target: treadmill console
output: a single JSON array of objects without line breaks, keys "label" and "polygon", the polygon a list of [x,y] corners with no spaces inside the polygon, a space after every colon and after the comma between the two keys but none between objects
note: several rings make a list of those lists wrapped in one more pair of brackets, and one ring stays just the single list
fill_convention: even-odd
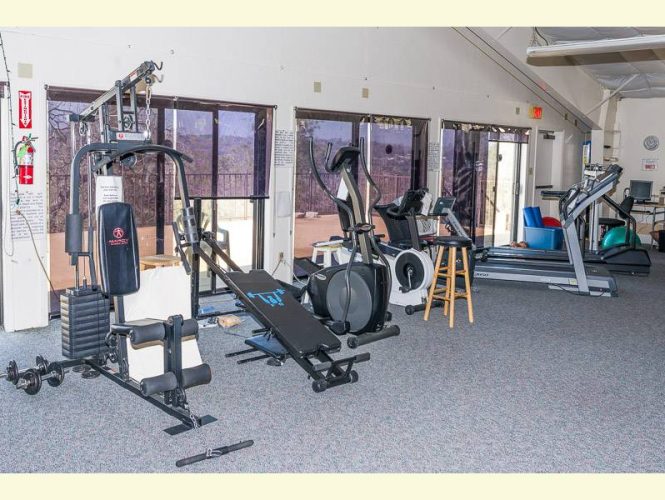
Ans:
[{"label": "treadmill console", "polygon": [[447,215],[448,212],[451,212],[456,200],[456,197],[448,196],[442,196],[437,199],[430,215],[433,216],[438,216]]}]

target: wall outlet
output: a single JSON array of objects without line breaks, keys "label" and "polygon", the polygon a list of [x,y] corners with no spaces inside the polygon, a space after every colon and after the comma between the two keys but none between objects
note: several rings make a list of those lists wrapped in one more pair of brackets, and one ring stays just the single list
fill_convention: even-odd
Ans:
[{"label": "wall outlet", "polygon": [[369,88],[362,88],[361,97],[364,98],[369,98]]},{"label": "wall outlet", "polygon": [[278,262],[282,262],[284,259],[284,252],[282,251],[283,252],[279,252],[278,257]]},{"label": "wall outlet", "polygon": [[313,91],[316,93],[320,93],[322,90],[322,85],[320,81],[314,81],[313,86]]}]

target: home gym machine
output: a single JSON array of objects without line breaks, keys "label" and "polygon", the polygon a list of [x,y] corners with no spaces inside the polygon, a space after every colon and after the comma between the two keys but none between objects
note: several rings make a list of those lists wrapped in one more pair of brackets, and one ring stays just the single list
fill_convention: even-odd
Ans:
[{"label": "home gym machine", "polygon": [[[389,295],[392,285],[390,265],[378,246],[374,233],[374,225],[367,221],[365,206],[351,167],[358,162],[361,152],[359,147],[341,147],[330,162],[332,144],[328,142],[324,163],[327,172],[340,175],[347,195],[335,196],[322,180],[314,158],[314,140],[310,137],[309,150],[311,170],[317,183],[342,214],[346,214],[343,230],[349,237],[351,247],[348,262],[321,269],[310,276],[307,285],[307,293],[311,301],[313,311],[336,335],[352,334],[347,343],[351,348],[399,335],[399,326],[386,324],[392,317],[388,311]],[[355,261],[358,254],[361,261]]]},{"label": "home gym machine", "polygon": [[[113,174],[117,169],[134,167],[138,155],[164,154],[174,162],[179,180],[181,198],[187,203],[188,197],[183,160],[190,159],[174,149],[150,143],[149,125],[151,86],[156,77],[153,73],[162,68],[153,62],[145,62],[125,78],[116,82],[114,87],[100,96],[79,115],[71,114],[72,148],[76,148],[76,129],[87,138],[87,144],[74,153],[71,164],[70,205],[65,228],[65,248],[75,269],[75,286],[61,295],[62,351],[67,360],[51,363],[38,356],[36,368],[20,371],[12,361],[5,373],[7,379],[29,394],[37,394],[45,381],[54,388],[62,383],[66,369],[82,372],[83,379],[102,375],[180,421],[179,425],[164,430],[171,435],[202,426],[217,420],[209,415],[199,417],[191,411],[185,390],[211,381],[210,365],[199,361],[194,363],[183,356],[183,346],[188,342],[195,342],[198,337],[198,322],[176,314],[165,320],[147,319],[125,321],[124,296],[138,291],[140,286],[138,239],[132,206],[119,200],[122,195],[121,187],[116,200],[94,207],[93,182],[99,188],[99,178]],[[132,376],[133,371],[143,369],[149,349],[161,348],[161,356],[156,357],[156,374],[138,379]],[[137,88],[140,84],[146,87],[146,133],[139,131]],[[91,142],[89,125],[95,118],[99,119],[102,142]],[[83,160],[87,176],[87,191],[81,192],[81,164]],[[113,299],[116,323],[110,325],[110,303]],[[110,106],[115,106],[117,128],[112,127]],[[86,212],[81,209],[81,193],[85,199]],[[80,259],[85,262],[81,270]]]}]

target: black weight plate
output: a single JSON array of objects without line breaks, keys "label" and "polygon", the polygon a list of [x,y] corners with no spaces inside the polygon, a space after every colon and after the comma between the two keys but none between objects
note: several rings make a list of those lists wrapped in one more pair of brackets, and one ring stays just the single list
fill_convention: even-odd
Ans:
[{"label": "black weight plate", "polygon": [[47,374],[53,375],[47,379],[47,383],[52,387],[57,387],[63,383],[64,377],[64,370],[61,364],[57,362],[53,362],[48,365]]},{"label": "black weight plate", "polygon": [[17,364],[14,360],[11,360],[8,365],[6,370],[7,376],[7,380],[15,385],[18,381],[20,377],[19,376],[19,372]]},{"label": "black weight plate", "polygon": [[36,368],[39,372],[41,375],[45,375],[48,371],[49,362],[46,358],[40,355],[39,354],[36,358]]},{"label": "black weight plate", "polygon": [[41,377],[38,371],[34,369],[28,369],[22,377],[29,383],[23,390],[29,395],[36,395],[40,391],[42,383],[41,381]]},{"label": "black weight plate", "polygon": [[88,369],[90,370],[83,371],[80,376],[84,379],[91,379],[96,378],[100,376],[99,372],[93,369]]}]

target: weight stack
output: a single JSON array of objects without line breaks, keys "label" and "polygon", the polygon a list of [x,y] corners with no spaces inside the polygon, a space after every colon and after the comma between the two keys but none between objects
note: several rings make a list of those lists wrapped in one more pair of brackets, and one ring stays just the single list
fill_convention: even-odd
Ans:
[{"label": "weight stack", "polygon": [[77,289],[67,289],[65,293],[60,296],[62,347],[62,353],[66,358],[75,359],[97,355],[105,352],[109,349],[105,341],[110,328],[109,301],[97,287]]}]

